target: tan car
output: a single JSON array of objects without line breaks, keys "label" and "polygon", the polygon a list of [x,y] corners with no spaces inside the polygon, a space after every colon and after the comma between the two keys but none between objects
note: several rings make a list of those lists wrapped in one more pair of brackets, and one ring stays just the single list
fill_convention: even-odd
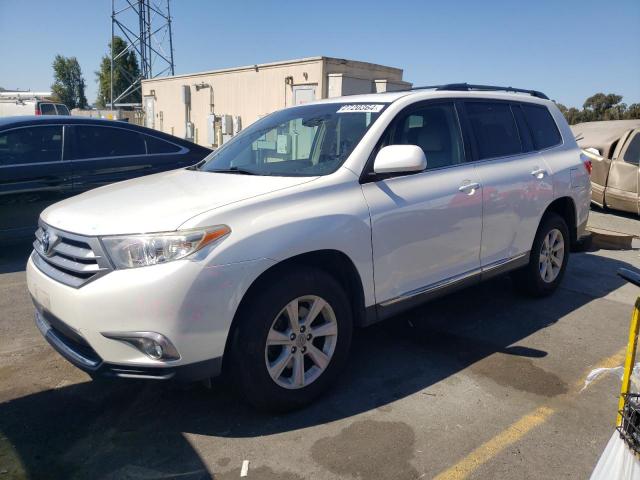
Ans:
[{"label": "tan car", "polygon": [[584,152],[592,161],[593,170],[591,175],[592,191],[592,202],[599,206],[640,214],[639,183],[640,174],[639,170],[640,158],[640,120],[619,120],[615,121],[599,121],[582,123],[571,126],[577,142]]}]

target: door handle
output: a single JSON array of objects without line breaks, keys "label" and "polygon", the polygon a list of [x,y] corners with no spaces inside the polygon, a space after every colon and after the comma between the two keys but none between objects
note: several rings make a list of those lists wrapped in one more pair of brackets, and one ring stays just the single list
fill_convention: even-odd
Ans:
[{"label": "door handle", "polygon": [[480,184],[476,182],[472,182],[474,183],[466,183],[460,186],[458,190],[467,194],[468,195],[472,195],[480,188]]},{"label": "door handle", "polygon": [[547,173],[545,169],[539,168],[535,168],[530,174],[538,179],[542,179]]}]

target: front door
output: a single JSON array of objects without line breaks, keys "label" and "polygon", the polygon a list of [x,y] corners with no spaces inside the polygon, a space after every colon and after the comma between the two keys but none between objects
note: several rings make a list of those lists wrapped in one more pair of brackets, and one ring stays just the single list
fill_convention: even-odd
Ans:
[{"label": "front door", "polygon": [[640,130],[635,130],[629,137],[629,139],[622,148],[618,157],[611,162],[610,170],[605,193],[605,201],[606,205],[612,208],[635,213],[640,213],[638,197],[639,191],[640,138]]},{"label": "front door", "polygon": [[422,147],[427,160],[427,169],[420,173],[400,176],[363,183],[363,192],[370,209],[376,297],[377,302],[384,304],[411,297],[428,290],[442,282],[454,281],[478,272],[482,224],[482,188],[478,181],[473,164],[467,163],[456,110],[452,103],[427,103],[413,107],[399,115],[384,140],[384,144],[412,144]]},{"label": "front door", "polygon": [[71,171],[69,162],[63,160],[63,125],[51,125],[18,128],[0,132],[0,238],[32,234],[36,229],[39,215],[46,207],[71,195]]}]

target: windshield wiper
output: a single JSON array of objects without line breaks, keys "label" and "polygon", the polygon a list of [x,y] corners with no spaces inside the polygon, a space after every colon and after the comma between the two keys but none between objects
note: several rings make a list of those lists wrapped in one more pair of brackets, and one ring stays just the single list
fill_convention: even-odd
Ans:
[{"label": "windshield wiper", "polygon": [[217,169],[207,170],[208,172],[217,173],[229,173],[249,175],[260,175],[259,173],[254,171],[235,166],[234,166],[227,169]]}]

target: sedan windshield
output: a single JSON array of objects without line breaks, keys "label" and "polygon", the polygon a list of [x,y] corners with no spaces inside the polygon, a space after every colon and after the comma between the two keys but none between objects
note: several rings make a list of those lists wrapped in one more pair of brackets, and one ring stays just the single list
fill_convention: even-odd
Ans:
[{"label": "sedan windshield", "polygon": [[369,128],[380,115],[384,108],[385,104],[339,103],[326,103],[295,107],[279,111],[257,121],[210,155],[197,168],[204,171],[259,175],[294,176],[317,176],[332,173],[341,166]]}]

